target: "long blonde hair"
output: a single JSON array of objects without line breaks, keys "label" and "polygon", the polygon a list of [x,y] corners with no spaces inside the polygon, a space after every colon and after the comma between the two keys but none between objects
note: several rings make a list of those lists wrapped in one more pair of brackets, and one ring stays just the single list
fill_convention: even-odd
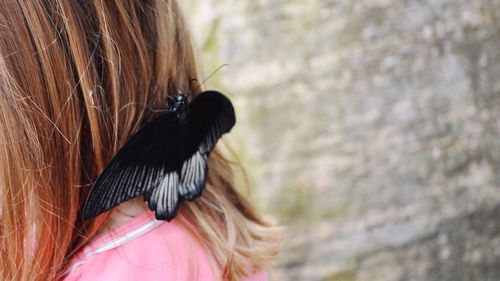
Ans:
[{"label": "long blonde hair", "polygon": [[[168,0],[133,1],[84,0],[78,1],[54,0],[31,1],[3,0],[0,4],[0,152],[1,237],[0,280],[53,280],[59,278],[69,259],[101,229],[109,216],[109,212],[89,221],[81,221],[80,211],[92,183],[106,164],[131,135],[158,113],[147,108],[164,108],[165,95],[180,90],[196,95],[201,91],[189,81],[197,78],[196,63],[189,34],[176,1]],[[210,155],[207,185],[202,197],[192,202],[181,205],[181,214],[195,226],[198,237],[210,251],[215,261],[221,266],[224,280],[237,280],[261,269],[278,255],[279,230],[264,220],[235,188],[232,168],[235,164],[216,148]]]}]

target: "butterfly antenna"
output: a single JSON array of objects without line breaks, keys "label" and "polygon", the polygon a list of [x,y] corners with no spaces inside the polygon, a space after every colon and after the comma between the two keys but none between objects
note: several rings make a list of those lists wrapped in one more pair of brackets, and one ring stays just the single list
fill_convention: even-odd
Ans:
[{"label": "butterfly antenna", "polygon": [[[204,84],[212,77],[221,69],[224,67],[228,66],[229,64],[225,63],[227,64],[223,64],[213,71],[201,84],[200,83],[196,89],[195,87],[195,91],[197,90]],[[198,82],[198,80],[196,79],[191,79],[190,81],[190,85],[193,81]]]}]

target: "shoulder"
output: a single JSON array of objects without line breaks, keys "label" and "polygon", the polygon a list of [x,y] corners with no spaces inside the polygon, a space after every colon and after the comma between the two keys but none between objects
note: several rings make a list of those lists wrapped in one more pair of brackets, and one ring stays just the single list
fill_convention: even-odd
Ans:
[{"label": "shoulder", "polygon": [[[127,204],[123,204],[112,216],[112,222],[108,228],[112,230],[102,232],[98,237],[82,249],[70,262],[62,281],[111,280],[131,281],[135,280],[190,281],[217,281],[215,266],[207,251],[188,229],[179,221],[183,218],[180,216],[170,222],[157,220],[153,212],[140,206],[141,202],[137,200],[132,200]],[[267,272],[263,271],[244,281],[268,281]]]},{"label": "shoulder", "polygon": [[146,211],[132,219],[102,235],[88,245],[77,255],[72,260],[68,268],[67,274],[63,280],[67,281],[76,280],[184,280],[216,280],[214,272],[208,256],[199,242],[195,240],[188,230],[176,219],[170,222],[156,220],[152,211]]}]

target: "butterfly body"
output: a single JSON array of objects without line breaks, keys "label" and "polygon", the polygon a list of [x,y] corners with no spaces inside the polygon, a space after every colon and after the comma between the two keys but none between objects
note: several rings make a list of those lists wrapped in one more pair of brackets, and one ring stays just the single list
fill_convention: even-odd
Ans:
[{"label": "butterfly body", "polygon": [[235,123],[235,116],[234,109],[230,101],[221,93],[214,91],[208,91],[198,94],[189,104],[185,95],[174,96],[168,112],[149,122],[134,135],[127,142],[117,153],[96,180],[88,197],[83,210],[83,215],[85,219],[91,218],[123,202],[138,196],[143,195],[148,207],[155,212],[157,219],[170,220],[174,218],[177,213],[179,204],[182,200],[191,201],[200,196],[206,183],[206,176],[208,172],[208,157],[220,137],[231,130]]},{"label": "butterfly body", "polygon": [[178,94],[174,96],[167,96],[167,103],[170,112],[174,112],[176,115],[178,120],[184,125],[187,120],[187,118],[189,114],[189,109],[187,96],[181,93]]}]

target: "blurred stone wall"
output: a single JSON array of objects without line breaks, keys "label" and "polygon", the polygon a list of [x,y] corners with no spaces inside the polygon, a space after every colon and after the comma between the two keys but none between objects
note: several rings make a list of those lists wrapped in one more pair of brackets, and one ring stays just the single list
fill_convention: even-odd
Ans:
[{"label": "blurred stone wall", "polygon": [[238,121],[233,138],[243,161],[251,173],[257,203],[289,227],[285,251],[272,272],[272,280],[344,281],[357,280],[420,280],[431,281],[500,280],[500,0],[261,0],[255,1],[185,0],[186,15],[192,26],[200,51],[205,77],[222,64],[228,64],[209,80],[209,85],[227,92],[235,101]]}]

